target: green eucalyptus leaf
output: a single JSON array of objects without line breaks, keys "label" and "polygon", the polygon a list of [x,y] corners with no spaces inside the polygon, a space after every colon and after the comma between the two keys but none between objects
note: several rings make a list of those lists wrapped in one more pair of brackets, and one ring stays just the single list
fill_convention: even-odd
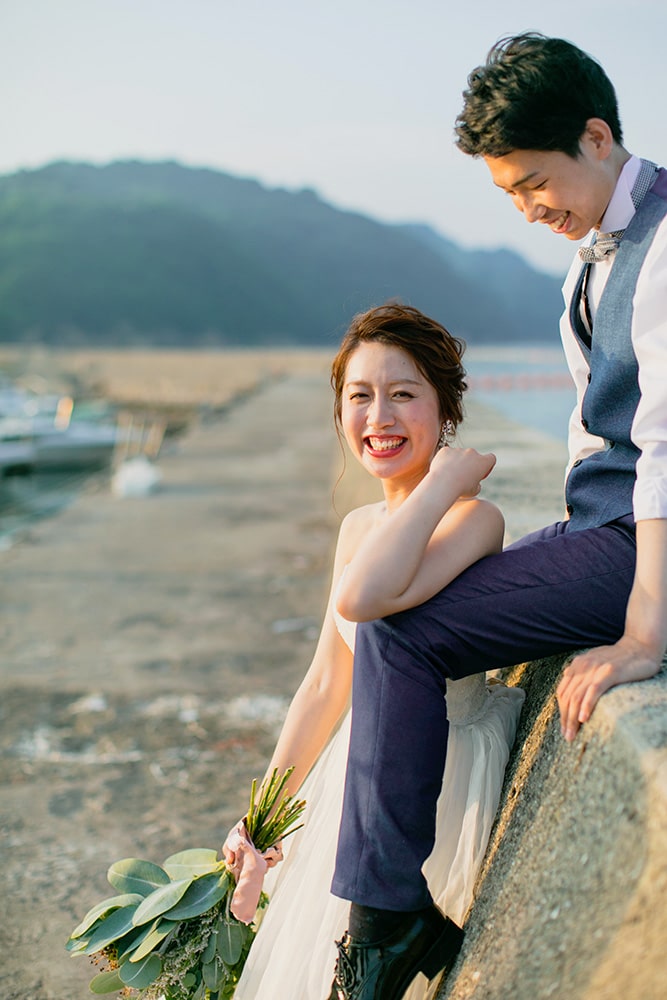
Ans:
[{"label": "green eucalyptus leaf", "polygon": [[119,977],[117,970],[110,970],[98,974],[92,980],[89,985],[90,992],[97,995],[112,993],[117,991],[123,989],[125,985]]},{"label": "green eucalyptus leaf", "polygon": [[123,962],[132,955],[142,942],[150,933],[159,921],[156,920],[154,924],[143,924],[139,927],[132,926],[127,934],[118,941],[116,941],[116,947],[118,950],[118,961]]},{"label": "green eucalyptus leaf", "polygon": [[126,960],[129,955],[138,947],[150,931],[150,926],[146,926],[136,927],[133,925],[129,932],[115,942],[115,947],[117,950],[117,957],[119,962]]},{"label": "green eucalyptus leaf", "polygon": [[219,925],[217,946],[218,954],[224,963],[230,966],[235,965],[238,961],[242,952],[246,936],[245,926],[235,919],[230,920],[222,920]]},{"label": "green eucalyptus leaf", "polygon": [[204,848],[195,848],[182,851],[172,855],[164,861],[163,867],[173,880],[193,876],[200,876],[217,870],[220,864],[216,850]]},{"label": "green eucalyptus leaf", "polygon": [[222,968],[218,961],[214,959],[213,961],[203,966],[202,970],[203,980],[206,987],[212,991],[217,991],[222,984],[224,976]]},{"label": "green eucalyptus leaf", "polygon": [[90,935],[77,938],[70,937],[66,943],[65,948],[70,954],[75,955],[84,952],[89,943]]},{"label": "green eucalyptus leaf", "polygon": [[89,955],[101,950],[124,935],[133,928],[133,919],[137,906],[133,904],[115,910],[101,922],[90,937],[88,944],[83,953]]},{"label": "green eucalyptus leaf", "polygon": [[177,920],[190,919],[206,912],[223,898],[229,886],[229,874],[225,872],[221,874],[215,873],[202,876],[194,880],[184,893],[178,903],[166,912],[166,916],[171,920]]},{"label": "green eucalyptus leaf", "polygon": [[129,932],[123,938],[116,942],[117,956],[119,962],[129,959],[129,956],[142,944],[145,939],[159,923],[159,918],[152,924],[137,926],[133,926]]},{"label": "green eucalyptus leaf", "polygon": [[145,860],[132,858],[116,861],[108,870],[107,877],[110,884],[121,892],[136,893],[143,897],[147,896],[160,886],[166,884],[170,881],[168,874],[159,866]]},{"label": "green eucalyptus leaf", "polygon": [[79,938],[99,919],[109,914],[112,910],[136,903],[140,903],[143,897],[136,893],[126,893],[107,898],[91,908],[74,930],[72,931],[71,938]]},{"label": "green eucalyptus leaf", "polygon": [[187,973],[183,979],[183,984],[187,989],[195,985],[197,981],[197,977],[192,973]]},{"label": "green eucalyptus leaf", "polygon": [[213,959],[217,950],[217,940],[218,932],[216,928],[210,935],[205,949],[202,954],[202,958],[201,960],[203,964],[209,964]]},{"label": "green eucalyptus leaf", "polygon": [[136,962],[142,959],[153,951],[169,934],[174,928],[178,926],[179,921],[163,920],[158,919],[152,926],[148,928],[148,933],[144,935],[136,948],[129,957],[129,962]]},{"label": "green eucalyptus leaf", "polygon": [[152,921],[157,917],[165,913],[177,904],[193,882],[192,877],[172,882],[170,880],[166,885],[162,885],[154,890],[150,895],[145,898],[136,910],[134,921],[135,925],[140,925]]},{"label": "green eucalyptus leaf", "polygon": [[118,971],[119,976],[124,985],[137,989],[144,989],[156,980],[162,970],[162,962],[159,956],[151,954],[138,963],[124,962],[120,967]]}]

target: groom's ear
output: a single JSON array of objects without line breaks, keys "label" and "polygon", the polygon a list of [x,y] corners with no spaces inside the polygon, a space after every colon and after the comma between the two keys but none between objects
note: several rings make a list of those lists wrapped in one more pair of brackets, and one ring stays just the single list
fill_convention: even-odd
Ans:
[{"label": "groom's ear", "polygon": [[604,160],[608,158],[614,148],[615,142],[611,129],[604,119],[596,118],[591,118],[587,120],[585,129],[580,139],[580,148],[586,148],[597,160]]}]

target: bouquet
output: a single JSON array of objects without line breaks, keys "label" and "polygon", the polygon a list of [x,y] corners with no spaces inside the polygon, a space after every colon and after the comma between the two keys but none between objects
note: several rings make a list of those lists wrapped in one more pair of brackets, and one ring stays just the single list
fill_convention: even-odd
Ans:
[{"label": "bouquet", "polygon": [[248,814],[228,838],[222,860],[212,849],[194,848],[169,856],[161,866],[145,860],[130,858],[113,863],[106,876],[117,893],[94,906],[73,931],[65,947],[74,955],[87,955],[104,968],[89,983],[93,994],[109,994],[123,989],[128,997],[135,994],[145,1000],[231,1000],[258,927],[258,916],[269,901],[261,888],[265,870],[282,858],[279,841],[300,827],[295,826],[306,804],[284,793],[292,768],[280,776],[275,769],[258,791],[253,780]]}]

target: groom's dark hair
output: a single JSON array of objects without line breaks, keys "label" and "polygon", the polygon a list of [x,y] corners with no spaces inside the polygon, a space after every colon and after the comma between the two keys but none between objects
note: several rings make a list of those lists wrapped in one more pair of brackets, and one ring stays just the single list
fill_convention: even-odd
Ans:
[{"label": "groom's dark hair", "polygon": [[456,121],[456,143],[464,153],[474,156],[501,157],[515,150],[560,151],[574,158],[578,156],[580,139],[590,118],[598,118],[606,121],[616,142],[622,144],[622,131],[614,88],[602,67],[589,55],[568,41],[535,33],[524,33],[499,40],[490,51],[485,64],[474,69],[468,77],[468,89],[463,92],[464,106]]}]

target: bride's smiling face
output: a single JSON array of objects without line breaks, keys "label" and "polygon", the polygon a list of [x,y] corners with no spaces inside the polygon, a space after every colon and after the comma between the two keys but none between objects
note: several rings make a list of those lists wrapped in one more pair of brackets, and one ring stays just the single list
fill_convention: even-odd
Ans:
[{"label": "bride's smiling face", "polygon": [[342,397],[341,424],[347,442],[353,454],[372,475],[381,479],[397,478],[418,481],[426,474],[437,447],[442,421],[437,394],[433,386],[421,373],[410,355],[400,348],[375,341],[361,343],[350,356],[346,370]]}]

